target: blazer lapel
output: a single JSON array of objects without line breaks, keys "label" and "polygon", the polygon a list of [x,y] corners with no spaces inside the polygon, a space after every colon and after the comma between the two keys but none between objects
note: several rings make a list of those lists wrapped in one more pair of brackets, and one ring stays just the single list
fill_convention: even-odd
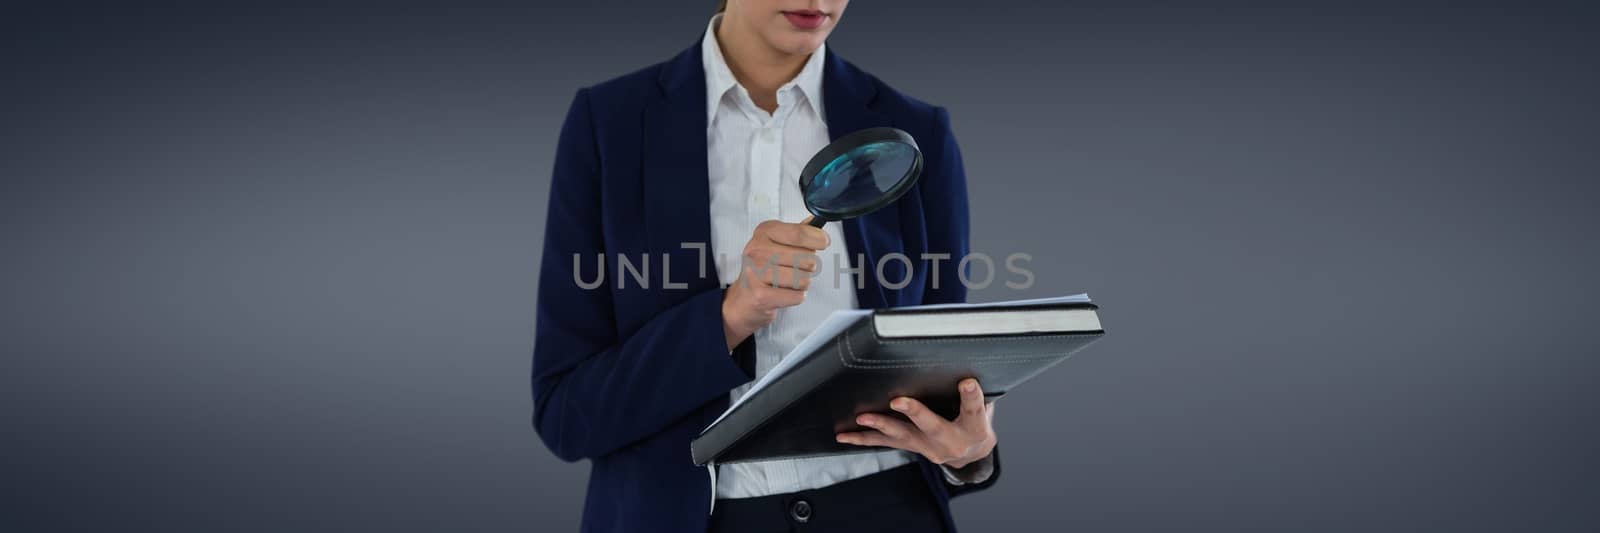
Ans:
[{"label": "blazer lapel", "polygon": [[[673,304],[694,294],[720,287],[710,248],[711,239],[706,129],[705,81],[698,42],[664,65],[658,77],[661,94],[645,106],[642,119],[641,170],[645,227],[639,228],[646,233],[653,264],[665,253],[670,259],[669,272],[673,283],[686,283],[689,290],[665,290]],[[682,248],[683,243],[704,245],[703,250]],[[700,265],[705,265],[704,276],[699,273]]]},{"label": "blazer lapel", "polygon": [[[823,98],[830,138],[835,139],[862,129],[894,125],[888,116],[876,112],[871,108],[876,92],[876,85],[872,79],[839,57],[831,47],[826,49],[828,56],[825,62],[823,86]],[[878,281],[875,266],[883,254],[899,251],[897,219],[890,210],[881,210],[872,214],[843,221],[842,226],[852,267],[857,269],[863,281],[857,285],[858,302],[862,308],[880,308],[892,306],[888,293]]]}]

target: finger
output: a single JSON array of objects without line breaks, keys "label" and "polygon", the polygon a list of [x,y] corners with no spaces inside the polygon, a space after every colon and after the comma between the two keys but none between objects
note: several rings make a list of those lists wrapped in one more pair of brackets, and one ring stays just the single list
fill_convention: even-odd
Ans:
[{"label": "finger", "polygon": [[756,307],[763,310],[772,311],[783,308],[797,306],[805,301],[805,292],[798,290],[779,287],[764,286],[756,288]]},{"label": "finger", "polygon": [[745,260],[749,263],[759,267],[763,267],[771,265],[792,266],[808,272],[816,272],[820,261],[814,250],[778,244],[770,242],[753,242],[748,244],[744,254]]},{"label": "finger", "polygon": [[971,418],[976,420],[984,416],[986,411],[984,397],[981,387],[977,380],[972,378],[963,379],[958,385],[961,399],[961,418]]},{"label": "finger", "polygon": [[804,291],[760,285],[752,290],[753,305],[758,309],[766,311],[771,311],[783,308],[792,307],[804,302],[805,298]]},{"label": "finger", "polygon": [[875,430],[836,433],[836,441],[840,443],[862,446],[875,446],[900,449],[920,454],[915,443],[893,438]]},{"label": "finger", "polygon": [[827,247],[829,243],[829,239],[826,233],[820,229],[804,224],[788,224],[775,221],[768,221],[757,227],[759,232],[764,227],[766,236],[773,242],[783,245],[805,248],[812,250],[821,250]]},{"label": "finger", "polygon": [[796,269],[798,268],[771,265],[763,267],[745,265],[742,276],[746,280],[753,280],[753,285],[805,291],[810,285],[815,275]]},{"label": "finger", "polygon": [[864,414],[857,417],[857,423],[876,430],[892,438],[910,441],[919,439],[923,432],[913,425],[888,416],[872,414]]},{"label": "finger", "polygon": [[763,284],[771,287],[804,291],[810,288],[814,276],[810,273],[802,271],[794,267],[777,266],[756,269],[756,273]]},{"label": "finger", "polygon": [[755,308],[762,310],[770,310],[798,305],[805,300],[806,291],[788,288],[772,286],[762,280],[760,274],[747,267],[740,281],[748,291],[748,298]]},{"label": "finger", "polygon": [[783,247],[775,257],[774,261],[777,265],[793,267],[809,273],[814,273],[818,271],[820,259],[814,250],[795,247]]},{"label": "finger", "polygon": [[890,407],[895,410],[904,414],[926,435],[936,438],[944,433],[951,422],[947,420],[930,410],[921,402],[913,398],[905,397],[899,397],[891,401]]}]

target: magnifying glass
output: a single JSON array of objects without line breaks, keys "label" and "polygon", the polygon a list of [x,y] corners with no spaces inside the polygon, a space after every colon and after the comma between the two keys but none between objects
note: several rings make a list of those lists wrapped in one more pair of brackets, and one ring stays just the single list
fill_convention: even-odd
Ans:
[{"label": "magnifying glass", "polygon": [[892,127],[877,127],[857,131],[839,138],[826,146],[811,158],[800,174],[799,183],[807,209],[813,214],[809,224],[820,229],[827,222],[862,216],[892,203],[912,187],[918,179],[923,165],[922,153],[909,133]]}]

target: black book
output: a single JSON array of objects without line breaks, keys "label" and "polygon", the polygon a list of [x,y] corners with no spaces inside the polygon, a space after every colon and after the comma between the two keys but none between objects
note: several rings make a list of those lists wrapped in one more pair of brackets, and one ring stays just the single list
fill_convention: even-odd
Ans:
[{"label": "black book", "polygon": [[690,443],[693,462],[698,465],[865,452],[880,449],[836,443],[835,433],[865,429],[854,422],[856,415],[871,411],[905,419],[886,407],[892,398],[912,396],[948,419],[959,413],[958,381],[970,377],[978,379],[987,399],[997,398],[1105,335],[1095,306],[1085,294],[1059,298],[978,304],[931,305],[879,310],[849,310],[834,313]]}]

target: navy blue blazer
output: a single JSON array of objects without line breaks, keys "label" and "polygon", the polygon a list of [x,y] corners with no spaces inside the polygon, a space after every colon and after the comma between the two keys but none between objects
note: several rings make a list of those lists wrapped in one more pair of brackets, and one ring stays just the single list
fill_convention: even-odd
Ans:
[{"label": "navy blue blazer", "polygon": [[[701,274],[701,252],[681,243],[710,243],[706,89],[698,43],[669,61],[578,91],[563,125],[556,154],[539,284],[532,384],[535,428],[546,445],[563,461],[592,460],[582,530],[596,532],[705,531],[712,490],[706,469],[692,465],[688,443],[726,407],[730,390],[752,379],[729,357],[721,322],[722,288],[712,260]],[[894,126],[912,134],[924,152],[925,166],[919,184],[894,204],[842,225],[851,262],[864,255],[857,297],[862,308],[960,302],[967,296],[952,260],[939,265],[937,287],[922,253],[946,253],[957,260],[968,251],[968,208],[962,161],[945,110],[903,95],[828,50],[823,72],[825,117],[832,139],[869,126]],[[948,498],[994,484],[999,472],[982,484],[950,486],[933,464],[921,461],[925,476],[949,523]],[[649,256],[649,287],[617,274],[618,254],[638,266]],[[915,260],[909,273],[899,259],[886,262],[882,278],[894,285],[911,276],[904,288],[885,289],[874,272],[880,257],[896,251]],[[594,282],[602,253],[607,271],[602,285],[586,290],[577,281]]]}]

